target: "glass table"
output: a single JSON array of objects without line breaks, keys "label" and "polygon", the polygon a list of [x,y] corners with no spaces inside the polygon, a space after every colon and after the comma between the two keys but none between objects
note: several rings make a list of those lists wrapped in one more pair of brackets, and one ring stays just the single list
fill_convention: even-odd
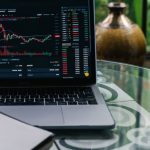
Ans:
[{"label": "glass table", "polygon": [[55,143],[51,149],[54,150],[150,150],[150,69],[147,69],[125,64],[106,61],[97,61],[97,84],[101,92],[104,96],[106,102],[116,122],[116,126],[115,129],[111,130],[87,131],[65,131],[61,133],[56,133],[56,138]]}]

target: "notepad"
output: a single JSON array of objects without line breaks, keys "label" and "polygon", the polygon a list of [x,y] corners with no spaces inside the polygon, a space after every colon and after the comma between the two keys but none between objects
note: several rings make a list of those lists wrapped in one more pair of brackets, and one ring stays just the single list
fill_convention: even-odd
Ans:
[{"label": "notepad", "polygon": [[44,130],[30,125],[22,122],[4,114],[0,113],[0,150],[48,150],[52,144],[54,134],[50,132]]}]

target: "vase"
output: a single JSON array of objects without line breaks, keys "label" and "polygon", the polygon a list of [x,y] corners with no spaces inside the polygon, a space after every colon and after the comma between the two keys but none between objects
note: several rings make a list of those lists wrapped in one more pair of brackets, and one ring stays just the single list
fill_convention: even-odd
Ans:
[{"label": "vase", "polygon": [[108,4],[108,6],[110,12],[106,18],[105,17],[104,21],[100,22],[96,25],[96,38],[97,58],[99,59],[110,60],[112,61],[123,62],[127,63],[141,66],[143,65],[146,52],[146,40],[144,35],[142,31],[139,26],[131,21],[124,13],[126,8],[126,4],[121,2],[112,2]]}]

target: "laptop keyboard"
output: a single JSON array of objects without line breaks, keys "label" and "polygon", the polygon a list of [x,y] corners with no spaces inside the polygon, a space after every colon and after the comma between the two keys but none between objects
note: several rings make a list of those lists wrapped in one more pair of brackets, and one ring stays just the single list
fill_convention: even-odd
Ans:
[{"label": "laptop keyboard", "polygon": [[91,88],[90,87],[86,87],[82,88],[83,87],[75,88],[70,87],[68,88],[63,87],[61,88],[36,88],[38,89],[32,88],[16,88],[10,89],[6,88],[0,89],[0,105],[4,106],[5,105],[92,105],[97,104],[96,100],[95,99]]}]

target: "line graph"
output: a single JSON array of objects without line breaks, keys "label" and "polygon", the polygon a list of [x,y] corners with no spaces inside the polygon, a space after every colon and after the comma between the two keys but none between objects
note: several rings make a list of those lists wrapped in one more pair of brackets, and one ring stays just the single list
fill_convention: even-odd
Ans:
[{"label": "line graph", "polygon": [[14,15],[12,16],[7,16],[7,14],[1,17],[0,18],[0,57],[15,56],[47,56],[51,57],[59,55],[58,54],[58,44],[61,39],[61,36],[59,32],[60,27],[59,26],[56,30],[55,25],[57,21],[58,17],[58,16],[53,13],[47,12],[45,10],[43,14],[40,10],[36,10],[36,12],[31,8],[30,7],[28,12],[22,12],[22,10],[21,9],[17,9],[15,13],[9,15]]},{"label": "line graph", "polygon": [[[49,47],[54,47],[53,41],[55,40],[53,39],[59,39],[61,35],[52,33],[53,34],[40,34],[42,33],[40,30],[35,32],[34,30],[35,29],[32,29],[34,31],[32,34],[32,31],[30,33],[30,28],[25,29],[24,28],[25,32],[19,34],[19,28],[17,28],[17,33],[14,32],[12,27],[14,27],[18,26],[16,22],[15,26],[13,21],[13,23],[11,22],[12,25],[10,30],[8,27],[9,27],[5,22],[4,26],[1,22],[0,25],[0,55],[1,57],[8,56],[49,56],[49,57],[57,53],[51,48]],[[29,31],[27,31],[25,30],[29,29]],[[21,29],[20,29],[21,32],[23,30]],[[38,17],[37,19],[39,19]]]},{"label": "line graph", "polygon": [[[0,26],[0,34],[2,38],[0,38],[0,42],[3,41],[7,41],[17,39],[22,40],[22,43],[20,44],[24,44],[29,43],[33,41],[35,41],[39,43],[43,43],[49,40],[51,40],[52,36],[51,34],[49,35],[39,35],[25,36],[18,35],[9,30],[5,30],[5,29],[1,23]],[[40,37],[39,39],[34,37]]]},{"label": "line graph", "polygon": [[29,51],[29,52],[23,48],[21,49],[20,47],[19,51],[15,50],[14,51],[14,46],[15,47],[13,43],[19,43],[19,45],[23,45],[30,44],[34,42],[37,44],[42,44],[48,41],[52,40],[52,36],[51,34],[45,35],[39,35],[39,34],[28,36],[23,36],[16,34],[10,30],[6,30],[2,24],[0,24],[0,56],[52,56],[52,52],[47,51],[43,51],[39,52],[39,50],[32,52]]}]

